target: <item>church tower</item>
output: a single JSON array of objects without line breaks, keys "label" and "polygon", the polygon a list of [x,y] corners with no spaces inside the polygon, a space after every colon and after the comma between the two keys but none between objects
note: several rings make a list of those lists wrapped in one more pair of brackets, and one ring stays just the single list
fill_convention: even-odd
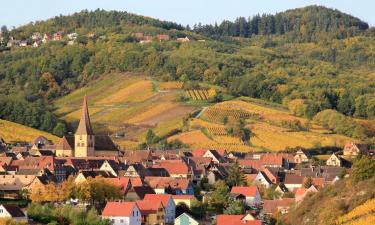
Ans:
[{"label": "church tower", "polygon": [[87,99],[85,95],[82,108],[82,113],[78,128],[75,134],[75,141],[74,156],[77,157],[83,157],[94,156],[95,137],[93,132],[92,129],[89,114],[87,103]]}]

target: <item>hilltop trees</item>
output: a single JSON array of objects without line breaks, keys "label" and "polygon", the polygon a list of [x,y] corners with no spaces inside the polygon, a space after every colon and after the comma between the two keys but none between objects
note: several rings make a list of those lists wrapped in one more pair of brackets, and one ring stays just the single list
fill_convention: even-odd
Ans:
[{"label": "hilltop trees", "polygon": [[346,14],[339,12],[339,11],[318,6],[308,6],[308,7],[291,10],[273,15],[268,14],[258,15],[248,19],[241,17],[238,18],[233,22],[225,20],[219,25],[206,25],[202,26],[201,24],[194,26],[194,31],[213,37],[227,36],[246,37],[250,37],[254,35],[269,35],[273,34],[282,35],[287,34],[292,40],[311,41],[316,40],[323,35],[330,36],[338,38],[342,38],[354,35],[369,28],[368,24],[358,19]]}]

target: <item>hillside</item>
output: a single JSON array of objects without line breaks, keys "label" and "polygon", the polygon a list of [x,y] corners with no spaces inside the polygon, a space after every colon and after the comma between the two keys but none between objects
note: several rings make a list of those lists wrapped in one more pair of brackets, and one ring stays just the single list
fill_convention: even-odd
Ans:
[{"label": "hillside", "polygon": [[38,130],[25,126],[15,123],[4,120],[0,120],[0,137],[4,139],[6,143],[21,141],[31,142],[32,141],[37,137],[39,136],[43,136],[50,140],[51,140],[55,143],[58,143],[59,139],[59,138],[46,132],[45,132]]},{"label": "hillside", "polygon": [[[300,117],[311,119],[318,113],[327,109],[333,109],[346,116],[363,120],[374,119],[373,101],[375,90],[374,75],[375,63],[375,37],[362,21],[337,11],[315,6],[281,13],[283,20],[290,21],[300,18],[306,24],[295,24],[286,21],[284,25],[290,28],[290,32],[270,34],[262,32],[246,37],[234,38],[218,33],[222,39],[213,40],[210,35],[205,36],[195,30],[188,30],[174,23],[166,22],[122,12],[108,12],[100,10],[89,12],[85,11],[68,16],[62,16],[20,27],[9,32],[17,39],[25,39],[31,43],[31,34],[38,32],[42,34],[62,31],[63,35],[61,39],[48,41],[35,48],[27,47],[14,48],[0,53],[0,91],[3,95],[0,99],[6,110],[0,109],[0,118],[20,123],[56,134],[60,136],[70,130],[65,129],[64,121],[57,119],[62,117],[69,123],[77,117],[74,113],[78,109],[61,109],[57,111],[50,106],[59,104],[66,95],[83,97],[80,91],[114,73],[129,73],[138,74],[140,78],[151,77],[150,82],[145,81],[119,93],[129,99],[135,98],[131,93],[147,86],[145,93],[139,93],[134,96],[142,96],[140,102],[145,104],[149,101],[161,97],[162,93],[155,95],[154,82],[166,81],[183,83],[185,88],[203,88],[199,86],[214,86],[222,90],[224,95],[238,97],[245,96],[279,104],[285,107],[295,99],[303,101]],[[143,126],[151,124],[155,126],[161,115],[152,115],[157,111],[177,107],[175,102],[164,105],[152,104],[148,107],[157,107],[149,113],[140,114],[140,119],[131,118],[131,109],[138,113],[136,100],[130,100],[134,102],[126,113],[114,106],[111,117],[119,117],[113,123],[121,122]],[[106,112],[98,112],[106,105],[111,106],[121,104],[121,100],[107,92],[98,98],[93,109],[104,121],[108,120]],[[371,142],[375,132],[357,129],[356,135],[351,131],[348,136]],[[321,34],[308,31],[328,22],[317,20],[317,14],[325,18],[330,18],[327,27],[320,27]],[[301,29],[305,26],[304,38],[289,36],[296,30]],[[69,44],[68,32],[78,32],[76,42]],[[135,34],[150,37],[149,43],[140,43]],[[341,36],[332,28],[343,27],[344,33],[351,34]],[[157,40],[157,35],[168,35],[170,39],[162,41]],[[121,78],[113,77],[112,84],[122,83]],[[176,38],[188,36],[189,41],[183,42]],[[168,127],[174,127],[175,122],[169,121]],[[29,113],[35,120],[29,120]],[[281,17],[277,15],[264,18]],[[32,109],[31,113],[24,109]],[[168,94],[162,98],[168,98]],[[181,114],[185,114],[184,108]],[[159,117],[154,121],[153,117]]]},{"label": "hillside", "polygon": [[374,174],[375,168],[374,159],[363,157],[354,163],[353,170],[349,177],[338,181],[333,185],[326,186],[317,193],[311,195],[307,195],[302,202],[289,213],[284,219],[289,223],[286,224],[311,225],[330,225],[334,224],[345,225],[352,225],[373,224],[374,218],[374,210],[375,204],[374,200],[375,194],[374,185],[375,179]]},{"label": "hillside", "polygon": [[160,87],[167,83],[154,81],[148,77],[138,74],[122,74],[114,73],[102,77],[102,78],[91,83],[87,86],[77,90],[66,96],[57,100],[55,104],[56,109],[55,113],[71,125],[71,129],[74,130],[80,117],[82,100],[84,95],[87,95],[91,117],[95,131],[99,133],[108,133],[113,135],[115,141],[124,149],[132,149],[144,141],[146,131],[151,128],[155,129],[157,135],[163,136],[172,131],[182,127],[182,118],[194,111],[196,107],[177,102],[177,98],[180,93],[178,90],[161,90]]},{"label": "hillside", "polygon": [[[303,118],[294,116],[286,109],[281,106],[268,105],[262,102],[244,98],[240,100],[227,101],[210,106],[205,109],[199,118],[192,118],[189,123],[189,130],[181,134],[178,134],[169,138],[170,141],[177,139],[184,143],[196,148],[213,148],[226,149],[230,151],[241,151],[245,152],[252,151],[278,151],[290,148],[302,147],[309,149],[319,147],[342,147],[345,143],[355,140],[344,136],[333,134],[328,130],[315,124],[308,124],[308,120]],[[228,125],[231,121],[235,122],[244,118],[245,126],[251,130],[250,144],[247,144],[239,138],[228,133]],[[228,124],[224,124],[224,120],[229,120]],[[296,127],[289,126],[296,123]],[[309,125],[309,129],[304,127]]]}]

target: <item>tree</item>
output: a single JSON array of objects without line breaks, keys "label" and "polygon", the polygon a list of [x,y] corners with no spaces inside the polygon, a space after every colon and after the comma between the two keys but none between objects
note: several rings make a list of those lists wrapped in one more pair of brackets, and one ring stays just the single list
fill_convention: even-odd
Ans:
[{"label": "tree", "polygon": [[194,218],[200,219],[205,217],[207,211],[207,207],[206,204],[202,203],[202,202],[197,200],[193,200],[191,204],[191,208],[190,209],[191,213]]},{"label": "tree", "polygon": [[101,177],[96,177],[94,178],[89,178],[86,180],[77,184],[76,184],[74,192],[77,198],[80,200],[85,202],[98,203],[102,205],[104,204],[106,200],[113,199],[119,199],[121,196],[121,191],[119,187],[107,181],[105,178]]},{"label": "tree", "polygon": [[219,214],[223,212],[224,209],[228,206],[230,198],[229,193],[229,189],[227,185],[224,181],[220,180],[215,183],[215,187],[214,190],[211,195],[209,201],[209,208],[210,210]]},{"label": "tree", "polygon": [[375,160],[364,155],[362,155],[358,160],[357,158],[353,165],[353,169],[352,176],[354,181],[357,182],[371,178],[375,176]]},{"label": "tree", "polygon": [[228,172],[229,173],[227,178],[226,181],[229,187],[247,185],[247,181],[245,175],[240,167],[238,162],[236,162],[232,164],[229,169]]},{"label": "tree", "polygon": [[224,211],[224,214],[235,215],[241,215],[245,214],[246,204],[242,201],[234,200],[236,201],[231,201],[228,206]]}]

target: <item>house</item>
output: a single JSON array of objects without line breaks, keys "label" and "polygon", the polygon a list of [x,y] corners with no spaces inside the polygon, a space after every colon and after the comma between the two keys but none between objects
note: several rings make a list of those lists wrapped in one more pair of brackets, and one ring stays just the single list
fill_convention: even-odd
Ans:
[{"label": "house", "polygon": [[124,196],[132,186],[131,183],[130,178],[124,177],[115,177],[113,178],[105,178],[105,182],[106,181],[113,184],[120,189],[121,192]]},{"label": "house", "polygon": [[268,180],[273,184],[278,184],[280,182],[280,178],[279,174],[280,170],[277,168],[269,168],[267,167],[262,170],[264,171],[262,171],[265,176],[267,176]]},{"label": "house", "polygon": [[256,176],[253,181],[252,183],[260,185],[266,188],[269,188],[272,184],[272,183],[267,176],[263,171],[260,171]]},{"label": "house", "polygon": [[190,42],[190,39],[187,37],[183,38],[177,38],[177,41],[182,42]]},{"label": "house", "polygon": [[162,177],[145,177],[145,181],[150,187],[154,189],[154,191],[158,194],[172,193],[178,195],[193,195],[194,193],[194,188],[190,180],[186,178],[182,178]]},{"label": "house", "polygon": [[182,214],[175,219],[175,221],[174,225],[199,225],[199,224],[193,217],[186,213],[184,213]]},{"label": "house", "polygon": [[149,225],[160,224],[160,225],[164,224],[165,220],[165,209],[161,201],[156,199],[150,199],[152,200],[147,200],[137,201],[137,204],[140,210],[142,217],[142,225]]},{"label": "house", "polygon": [[107,202],[107,203],[102,213],[102,218],[105,219],[109,219],[113,225],[141,225],[142,223],[142,219],[140,210],[136,202]]},{"label": "house", "polygon": [[144,200],[160,200],[162,203],[165,209],[165,222],[173,225],[175,217],[176,206],[172,197],[172,195],[166,194],[146,194]]},{"label": "house", "polygon": [[248,215],[217,215],[216,220],[216,225],[262,225],[262,221],[261,220],[257,220],[250,214],[246,214]]},{"label": "house", "polygon": [[27,217],[23,211],[17,206],[15,205],[1,204],[0,207],[0,218],[6,219],[10,218],[18,222],[27,222]]},{"label": "house", "polygon": [[268,214],[275,214],[279,213],[283,214],[283,215],[288,213],[291,206],[295,203],[295,199],[293,198],[282,198],[284,199],[265,200],[264,199],[263,209],[263,213]]},{"label": "house", "polygon": [[147,174],[146,175],[147,170],[146,169],[142,164],[137,163],[135,164],[128,165],[128,166],[124,171],[120,171],[118,172],[118,176],[122,176],[134,178],[141,178],[143,179]]},{"label": "house", "polygon": [[329,166],[341,167],[342,163],[342,159],[334,153],[333,153],[326,162],[326,165]]},{"label": "house", "polygon": [[276,192],[278,192],[283,195],[284,194],[288,192],[289,192],[289,191],[286,186],[282,183],[280,183],[280,185],[279,183],[275,189]]},{"label": "house", "polygon": [[226,160],[224,156],[220,154],[217,150],[207,150],[202,157],[211,158],[213,162],[217,163],[221,163],[226,162]]},{"label": "house", "polygon": [[284,184],[289,191],[293,191],[294,189],[302,187],[302,185],[304,177],[294,174],[286,174],[284,180]]},{"label": "house", "polygon": [[306,151],[301,149],[299,150],[298,150],[294,156],[294,162],[298,164],[303,163],[309,162],[310,154]]},{"label": "house", "polygon": [[196,199],[194,195],[172,195],[172,197],[174,201],[176,206],[180,204],[184,204],[188,207],[190,208],[192,204]]},{"label": "house", "polygon": [[96,171],[90,170],[88,171],[80,171],[77,175],[74,181],[77,184],[85,181],[89,178],[101,177],[106,178],[113,178],[115,177],[106,171]]},{"label": "house", "polygon": [[76,33],[69,33],[67,36],[69,40],[76,40],[78,38],[78,34]]},{"label": "house", "polygon": [[352,143],[348,143],[344,146],[343,153],[344,156],[356,156],[362,152],[362,153],[366,153],[368,150],[366,145],[362,144],[358,144],[351,142]]},{"label": "house", "polygon": [[159,161],[154,161],[154,165],[151,167],[156,168],[163,168],[167,171],[170,176],[176,178],[188,178],[190,174],[189,173],[189,169],[187,165],[181,160],[157,160]]},{"label": "house", "polygon": [[166,34],[159,34],[158,36],[157,34],[157,39],[160,41],[166,41],[170,40],[170,36]]},{"label": "house", "polygon": [[92,128],[90,118],[87,101],[86,95],[83,100],[82,112],[78,127],[74,136],[70,137],[63,137],[59,143],[56,148],[56,155],[59,156],[89,157],[98,156],[119,156],[120,153],[117,147],[108,135],[95,135]]},{"label": "house", "polygon": [[38,32],[34,32],[31,37],[32,40],[34,41],[38,41],[42,39],[42,35]]},{"label": "house", "polygon": [[46,43],[52,39],[52,36],[49,34],[47,33],[46,32],[43,36],[42,42],[45,43]]},{"label": "house", "polygon": [[63,32],[56,32],[58,33],[54,33],[53,36],[53,40],[56,41],[61,41],[63,38]]},{"label": "house", "polygon": [[257,187],[255,186],[247,186],[249,187],[243,186],[233,186],[230,193],[233,194],[241,194],[245,196],[246,198],[246,204],[249,206],[253,205],[257,205],[261,203],[261,198],[260,193]]},{"label": "house", "polygon": [[314,193],[318,192],[317,188],[313,185],[308,188],[301,187],[296,189],[295,194],[295,201],[298,202],[302,201],[304,198],[308,193]]},{"label": "house", "polygon": [[126,193],[125,198],[126,200],[131,201],[138,201],[144,199],[145,195],[148,194],[156,194],[154,190],[151,187],[147,186],[134,186]]},{"label": "house", "polygon": [[125,151],[123,156],[118,159],[125,164],[145,163],[152,163],[153,158],[152,153],[150,150],[139,150],[135,151]]}]

